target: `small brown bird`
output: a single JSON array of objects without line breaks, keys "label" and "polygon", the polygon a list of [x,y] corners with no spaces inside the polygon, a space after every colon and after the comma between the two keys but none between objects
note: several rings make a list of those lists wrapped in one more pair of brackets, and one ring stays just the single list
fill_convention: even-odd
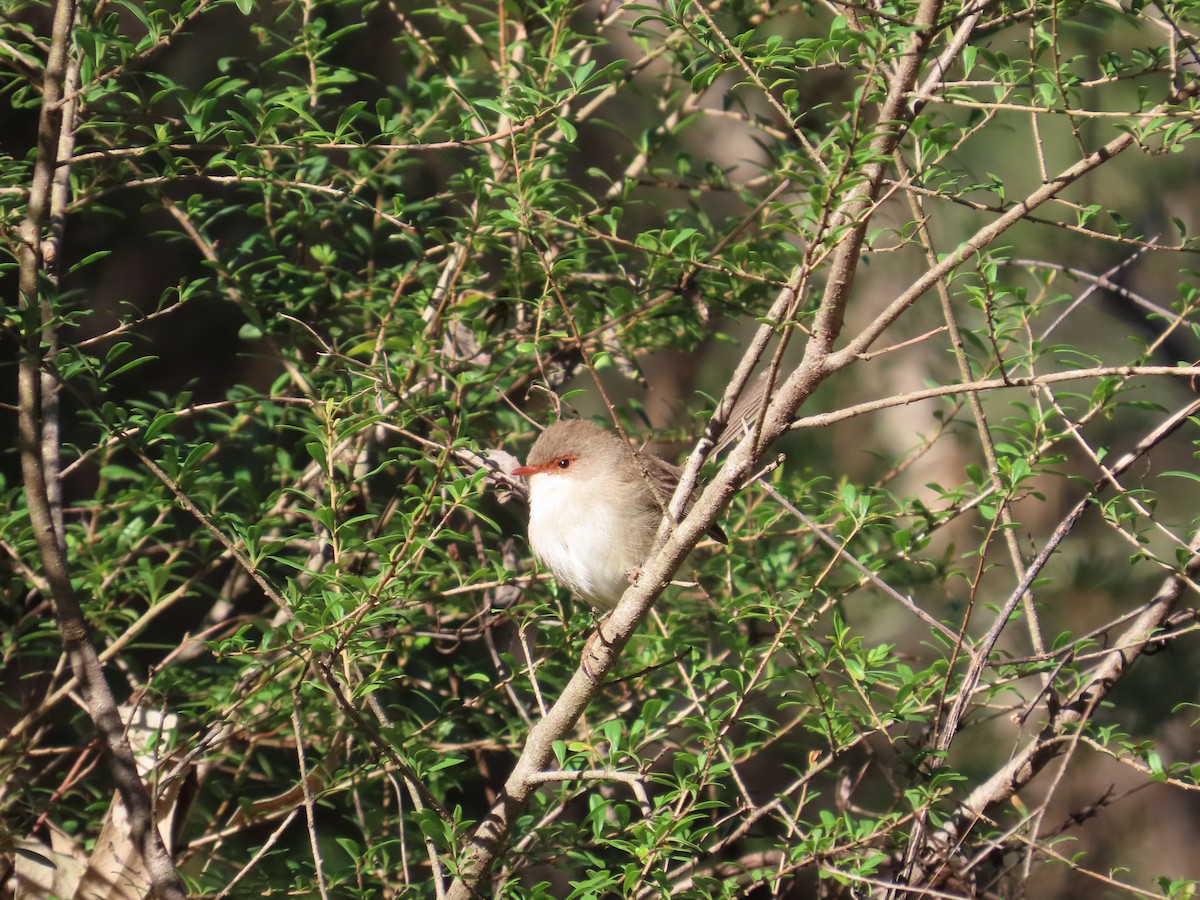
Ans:
[{"label": "small brown bird", "polygon": [[[548,427],[533,444],[526,463],[512,473],[530,478],[529,539],[534,553],[560,583],[596,608],[613,609],[650,554],[658,528],[677,486],[682,470],[654,455],[637,451],[617,435],[587,420],[563,420]],[[709,532],[720,541],[726,538],[717,528]]]}]

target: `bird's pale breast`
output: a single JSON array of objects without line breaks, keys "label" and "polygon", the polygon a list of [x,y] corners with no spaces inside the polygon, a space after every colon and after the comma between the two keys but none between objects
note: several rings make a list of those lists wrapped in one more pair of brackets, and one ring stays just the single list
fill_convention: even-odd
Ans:
[{"label": "bird's pale breast", "polygon": [[531,479],[532,498],[528,534],[533,551],[561,584],[594,606],[606,609],[614,607],[630,583],[630,573],[644,562],[650,548],[658,522],[640,523],[637,504],[623,499],[587,480],[567,478],[553,472],[534,475]]}]

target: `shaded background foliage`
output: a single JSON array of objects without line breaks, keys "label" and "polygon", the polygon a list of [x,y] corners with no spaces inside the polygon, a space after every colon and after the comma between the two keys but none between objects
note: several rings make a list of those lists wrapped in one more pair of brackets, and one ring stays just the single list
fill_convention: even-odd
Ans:
[{"label": "shaded background foliage", "polygon": [[[807,345],[835,247],[849,229],[832,214],[864,180],[877,110],[911,32],[914,4],[268,3],[82,3],[70,41],[73,150],[37,305],[17,302],[18,223],[26,216],[52,7],[9,3],[1,32],[0,202],[6,362],[35,347],[60,403],[62,512],[72,576],[122,708],[173,717],[130,729],[152,787],[169,790],[175,862],[195,893],[433,896],[538,720],[571,674],[593,617],[531,568],[519,506],[482,463],[491,448],[521,455],[562,394],[579,412],[612,420],[669,454],[689,447],[772,300],[790,284],[803,300],[775,341],[786,372]],[[1027,565],[1100,472],[1092,454],[1115,460],[1195,396],[1188,379],[1106,377],[984,393],[976,416],[958,392],[908,405],[903,395],[931,386],[1105,366],[1186,365],[1197,357],[1195,102],[1186,93],[1148,120],[1137,118],[1195,80],[1193,5],[994,3],[943,7],[931,56],[979,9],[978,23],[928,95],[913,95],[848,303],[846,335],[859,334],[932,263],[1098,145],[1132,129],[1140,142],[984,247],[890,327],[879,344],[821,386],[780,448],[787,459],[736,498],[723,521],[733,541],[694,554],[696,585],[670,591],[560,755],[563,775],[536,796],[487,890],[499,896],[839,896],[913,878],[917,859],[941,859],[924,883],[952,896],[1094,896],[1097,891],[1193,894],[1196,871],[1194,593],[1186,593],[1159,655],[1140,661],[1083,724],[1069,754],[948,848],[924,844],[968,795],[1056,716],[1125,619],[1194,558],[1194,430],[1187,424],[1100,499],[1057,551],[1034,591],[1046,653],[1031,638],[1026,608],[1005,632],[960,728],[945,724],[976,643],[1019,578],[1004,533]],[[5,891],[15,891],[22,858],[95,860],[113,789],[61,652],[13,448],[4,450],[0,837]],[[906,596],[967,641],[950,641],[884,589]],[[900,398],[869,414],[839,417],[855,403]],[[6,422],[18,401],[15,376],[3,378]]]}]

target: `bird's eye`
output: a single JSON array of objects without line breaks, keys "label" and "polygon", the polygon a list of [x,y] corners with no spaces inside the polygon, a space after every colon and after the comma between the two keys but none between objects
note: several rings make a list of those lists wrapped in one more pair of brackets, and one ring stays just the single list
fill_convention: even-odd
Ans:
[{"label": "bird's eye", "polygon": [[555,461],[557,466],[560,470],[567,470],[571,465],[572,461],[570,457],[561,457]]}]

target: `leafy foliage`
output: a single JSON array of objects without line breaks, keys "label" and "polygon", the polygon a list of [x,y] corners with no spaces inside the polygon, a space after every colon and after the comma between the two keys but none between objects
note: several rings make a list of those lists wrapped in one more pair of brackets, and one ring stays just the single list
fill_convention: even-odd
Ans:
[{"label": "leafy foliage", "polygon": [[[522,536],[523,512],[487,452],[522,453],[559,402],[675,448],[701,430],[740,358],[761,361],[779,398],[791,372],[814,372],[775,467],[763,453],[723,516],[731,544],[704,543],[691,557],[691,585],[669,590],[557,754],[479,890],[495,897],[896,895],[923,887],[951,896],[1091,896],[1098,890],[1194,896],[1195,860],[1128,827],[1154,799],[1185,847],[1194,842],[1197,771],[1193,685],[1196,553],[1193,379],[1197,376],[1196,8],[1193,3],[791,4],[785,3],[517,4],[113,0],[79,5],[56,73],[52,2],[13,3],[0,23],[0,218],[6,360],[36,359],[42,391],[6,377],[5,419],[34,404],[42,447],[1,453],[0,884],[13,894],[31,859],[95,862],[114,787],[61,642],[20,452],[40,452],[76,592],[166,827],[179,873],[197,896],[443,896],[534,727],[574,674],[594,617],[535,571]],[[43,110],[49,82],[64,98]]]}]

